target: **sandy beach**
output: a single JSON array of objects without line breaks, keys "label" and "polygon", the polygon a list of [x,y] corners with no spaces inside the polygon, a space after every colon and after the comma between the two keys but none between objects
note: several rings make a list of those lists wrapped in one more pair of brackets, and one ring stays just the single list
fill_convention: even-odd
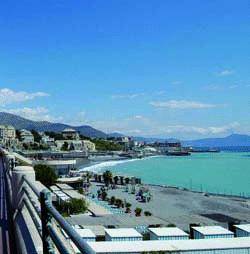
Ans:
[{"label": "sandy beach", "polygon": [[[149,225],[158,220],[159,218],[159,223],[166,225],[173,224],[185,230],[189,230],[189,224],[194,223],[206,225],[218,225],[227,226],[228,221],[237,220],[244,222],[250,222],[250,200],[232,197],[223,197],[212,195],[206,196],[202,193],[192,192],[187,190],[183,190],[175,188],[147,185],[143,185],[148,187],[152,195],[152,199],[149,203],[144,203],[137,201],[135,195],[125,191],[124,187],[120,186],[117,188],[108,190],[108,197],[114,196],[132,204],[132,212],[137,207],[141,207],[143,211],[150,211],[153,216],[149,217],[142,215],[140,220]],[[127,222],[130,221],[132,227],[133,217],[136,223],[140,224],[140,221],[132,213],[131,215],[125,214],[117,216],[118,215],[113,215],[101,218],[97,220],[90,220],[84,216],[78,215],[76,216],[77,220],[75,221],[72,215],[73,222],[84,225],[94,223],[106,225],[108,220],[111,225],[113,221],[115,225],[123,227],[122,223],[117,222],[117,218],[122,217],[126,222],[126,217],[128,217]],[[96,193],[101,184],[93,183],[90,189],[91,193]],[[139,186],[135,188],[138,190]]]}]

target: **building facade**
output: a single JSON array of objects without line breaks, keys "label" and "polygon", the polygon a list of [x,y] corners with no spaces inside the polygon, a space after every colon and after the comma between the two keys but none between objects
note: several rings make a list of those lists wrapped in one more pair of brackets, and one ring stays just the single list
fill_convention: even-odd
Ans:
[{"label": "building facade", "polygon": [[20,130],[20,138],[21,142],[27,144],[34,143],[34,137],[32,133],[28,130],[24,129]]},{"label": "building facade", "polygon": [[80,138],[79,134],[76,130],[69,128],[67,128],[63,130],[62,133],[63,137],[66,139],[78,140]]},{"label": "building facade", "polygon": [[9,146],[15,143],[16,139],[16,131],[14,127],[10,125],[0,125],[0,141],[3,145],[7,145]]}]

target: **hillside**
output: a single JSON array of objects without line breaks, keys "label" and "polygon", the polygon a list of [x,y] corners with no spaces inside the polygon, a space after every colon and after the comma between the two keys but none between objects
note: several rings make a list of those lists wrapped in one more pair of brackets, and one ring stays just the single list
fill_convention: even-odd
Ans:
[{"label": "hillside", "polygon": [[208,138],[196,140],[187,141],[183,141],[182,144],[186,146],[203,147],[223,147],[242,146],[250,146],[250,137],[249,135],[237,134],[233,134],[223,138]]},{"label": "hillside", "polygon": [[72,128],[76,130],[81,134],[88,137],[94,137],[103,138],[107,136],[105,133],[90,126],[85,125],[83,126],[72,126],[65,124],[57,123],[53,123],[45,121],[34,121],[12,114],[4,112],[0,112],[0,124],[7,125],[12,125],[17,129],[24,129],[31,130],[33,129],[37,131],[49,131],[60,132],[66,128]]}]

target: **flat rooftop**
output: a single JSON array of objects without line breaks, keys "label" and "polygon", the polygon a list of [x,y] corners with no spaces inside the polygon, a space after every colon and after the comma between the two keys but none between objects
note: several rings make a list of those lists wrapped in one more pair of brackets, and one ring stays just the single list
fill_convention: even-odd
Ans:
[{"label": "flat rooftop", "polygon": [[92,230],[85,228],[86,229],[80,228],[75,228],[75,231],[83,238],[95,238],[96,236],[93,232]]},{"label": "flat rooftop", "polygon": [[239,225],[233,225],[237,228],[240,229],[249,233],[250,233],[250,224],[241,224]]},{"label": "flat rooftop", "polygon": [[161,240],[157,241],[153,240],[147,241],[134,241],[131,245],[131,241],[115,242],[109,241],[111,242],[89,242],[88,244],[94,253],[134,253],[164,251],[179,251],[204,250],[225,249],[246,248],[250,248],[250,237],[242,237],[240,238],[234,238],[212,239],[188,240],[174,240],[176,241],[168,240]]},{"label": "flat rooftop", "polygon": [[105,231],[109,236],[113,238],[118,237],[142,237],[142,235],[137,231],[133,228],[117,228],[113,229],[105,229]]},{"label": "flat rooftop", "polygon": [[176,227],[160,227],[156,228],[149,228],[149,232],[150,231],[156,235],[159,236],[190,236],[187,233],[180,229]]},{"label": "flat rooftop", "polygon": [[56,186],[60,188],[62,190],[74,190],[71,186],[65,183],[56,183]]},{"label": "flat rooftop", "polygon": [[204,235],[222,235],[220,234],[226,235],[230,235],[234,233],[230,231],[229,230],[224,228],[220,226],[201,226],[199,227],[193,227],[193,229],[200,233]]}]

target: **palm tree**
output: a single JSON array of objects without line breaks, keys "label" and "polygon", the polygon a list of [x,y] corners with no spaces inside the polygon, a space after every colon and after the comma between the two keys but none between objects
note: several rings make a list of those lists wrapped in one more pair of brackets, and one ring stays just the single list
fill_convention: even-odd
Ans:
[{"label": "palm tree", "polygon": [[103,175],[104,182],[107,187],[108,187],[111,182],[112,184],[112,172],[108,170],[104,172]]},{"label": "palm tree", "polygon": [[124,177],[122,176],[120,176],[120,184],[123,185],[124,185]]},{"label": "palm tree", "polygon": [[118,183],[119,178],[120,177],[116,176],[115,175],[114,180],[115,185],[119,184]]},{"label": "palm tree", "polygon": [[127,176],[125,179],[125,184],[129,184],[130,180]]},{"label": "palm tree", "polygon": [[135,216],[139,217],[140,216],[141,216],[142,209],[138,207],[135,209]]}]

